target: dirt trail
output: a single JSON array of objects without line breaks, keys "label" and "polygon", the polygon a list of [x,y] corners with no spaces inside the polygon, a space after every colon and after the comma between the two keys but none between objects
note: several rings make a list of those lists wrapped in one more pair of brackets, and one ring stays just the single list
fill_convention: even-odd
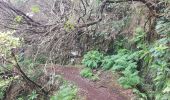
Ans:
[{"label": "dirt trail", "polygon": [[75,67],[53,67],[55,68],[50,68],[50,70],[56,72],[54,73],[59,74],[63,76],[64,78],[65,79],[74,83],[80,88],[80,92],[84,95],[85,95],[87,100],[128,100],[130,99],[125,96],[123,96],[120,92],[119,94],[119,89],[118,91],[116,86],[113,90],[113,88],[110,88],[102,86],[99,87],[96,82],[91,82],[87,79],[83,78],[79,75],[80,69]]}]

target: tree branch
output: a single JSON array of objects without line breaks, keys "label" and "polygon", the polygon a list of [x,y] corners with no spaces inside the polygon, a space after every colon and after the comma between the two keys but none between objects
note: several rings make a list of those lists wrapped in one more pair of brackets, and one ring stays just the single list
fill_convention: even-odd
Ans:
[{"label": "tree branch", "polygon": [[152,12],[154,12],[155,16],[157,15],[154,10],[156,9],[154,8],[156,8],[154,3],[147,0],[121,0],[113,1],[109,0],[105,0],[100,4],[99,8],[100,14],[99,19],[98,19],[95,21],[87,23],[77,26],[77,28],[89,27],[90,26],[96,24],[101,21],[102,21],[102,17],[103,11],[107,3],[116,3],[129,2],[132,1],[130,2],[135,1],[141,2],[146,5],[148,9]]}]

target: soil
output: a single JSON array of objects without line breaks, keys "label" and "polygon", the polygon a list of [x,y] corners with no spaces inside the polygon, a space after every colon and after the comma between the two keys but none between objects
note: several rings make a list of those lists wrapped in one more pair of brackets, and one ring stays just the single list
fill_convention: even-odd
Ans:
[{"label": "soil", "polygon": [[86,98],[86,100],[133,100],[131,99],[135,96],[134,95],[130,89],[128,90],[123,89],[116,81],[118,76],[117,75],[113,75],[111,72],[107,71],[103,71],[99,76],[100,80],[95,82],[91,81],[88,79],[81,77],[79,73],[80,73],[81,68],[79,67],[74,67],[56,66],[56,65],[47,69],[51,72],[55,72],[55,73],[63,76],[63,78],[76,84],[79,88],[79,94],[84,95]]}]

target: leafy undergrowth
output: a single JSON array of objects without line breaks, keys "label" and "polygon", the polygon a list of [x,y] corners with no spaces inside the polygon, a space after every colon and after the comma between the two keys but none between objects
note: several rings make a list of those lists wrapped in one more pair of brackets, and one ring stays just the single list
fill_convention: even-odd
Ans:
[{"label": "leafy undergrowth", "polygon": [[16,77],[7,77],[7,79],[1,78],[0,79],[0,100],[2,100],[6,94],[5,95],[6,91],[10,85],[13,81],[14,80],[18,79],[18,76],[14,76]]},{"label": "leafy undergrowth", "polygon": [[[113,73],[117,72],[121,73],[121,77],[118,80],[118,81],[124,88],[129,89],[129,88],[131,89],[135,89],[137,85],[141,84],[141,79],[138,74],[137,67],[137,62],[134,61],[139,58],[138,57],[138,56],[129,51],[125,49],[120,50],[116,55],[114,55],[103,57],[104,58],[99,60],[101,61],[96,61],[101,64],[98,64],[98,68],[101,68],[105,70],[109,70],[110,69]],[[88,68],[83,69],[80,74],[82,76],[86,78],[91,78],[93,76],[93,72],[91,68],[90,70],[91,67],[87,66]],[[142,93],[139,92],[141,91],[138,91],[141,97],[142,95],[144,99],[145,98],[147,97]],[[82,61],[87,61],[87,63],[89,59],[85,59]],[[95,63],[95,60],[94,60],[90,63]],[[97,57],[98,56],[94,57],[97,58]],[[138,90],[134,91],[135,92]],[[93,52],[92,50],[91,52]],[[90,55],[89,57],[91,57]]]}]

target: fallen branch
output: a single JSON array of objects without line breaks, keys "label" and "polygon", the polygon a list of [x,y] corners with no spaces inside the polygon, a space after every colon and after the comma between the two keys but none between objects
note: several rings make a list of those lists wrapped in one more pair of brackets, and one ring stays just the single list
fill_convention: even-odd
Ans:
[{"label": "fallen branch", "polygon": [[29,82],[40,89],[44,94],[47,99],[48,95],[48,92],[43,89],[43,87],[30,79],[21,68],[14,53],[11,49],[11,55],[13,58],[15,62],[15,66],[14,66],[21,74],[22,78]]}]

